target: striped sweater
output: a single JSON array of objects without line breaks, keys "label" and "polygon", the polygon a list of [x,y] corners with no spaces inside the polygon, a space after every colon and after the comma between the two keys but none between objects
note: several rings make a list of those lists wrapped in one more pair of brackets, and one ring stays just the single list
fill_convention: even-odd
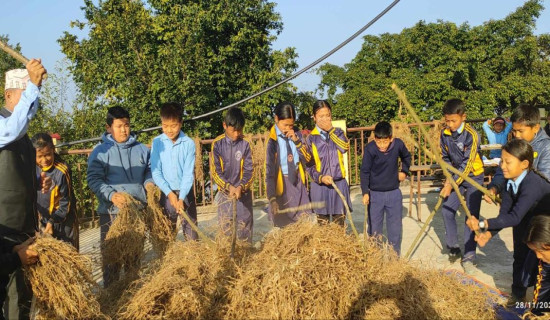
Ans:
[{"label": "striped sweater", "polygon": [[[467,123],[463,123],[461,127],[455,132],[453,132],[449,129],[442,130],[440,138],[440,142],[443,160],[457,169],[467,175],[476,176],[484,173],[483,164],[479,153],[480,151],[480,138],[476,131]],[[464,180],[454,173],[453,178],[459,186]]]}]

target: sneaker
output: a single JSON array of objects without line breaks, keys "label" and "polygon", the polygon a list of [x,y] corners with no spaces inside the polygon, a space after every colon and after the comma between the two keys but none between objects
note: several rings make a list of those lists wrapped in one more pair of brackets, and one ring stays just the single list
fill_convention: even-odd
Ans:
[{"label": "sneaker", "polygon": [[507,308],[520,308],[522,304],[525,305],[525,298],[527,297],[516,297],[515,295],[511,294],[509,299],[507,300],[506,305]]},{"label": "sneaker", "polygon": [[439,257],[437,258],[437,262],[439,263],[443,263],[450,262],[451,264],[455,262],[462,257],[460,248],[450,248],[448,252],[443,254]]},{"label": "sneaker", "polygon": [[475,265],[472,260],[462,261],[462,266],[464,270],[464,272],[468,275],[472,275],[476,273],[477,271],[477,269]]}]

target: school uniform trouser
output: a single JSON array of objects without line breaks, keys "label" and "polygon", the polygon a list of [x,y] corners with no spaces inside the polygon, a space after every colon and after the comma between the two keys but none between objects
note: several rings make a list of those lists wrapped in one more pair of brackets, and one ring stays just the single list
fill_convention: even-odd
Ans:
[{"label": "school uniform trouser", "polygon": [[533,286],[536,281],[536,276],[538,273],[538,260],[535,253],[531,251],[524,241],[525,239],[525,234],[530,220],[524,218],[518,226],[513,227],[513,246],[514,250],[513,255],[513,271],[512,294],[519,299],[525,297],[527,288]]},{"label": "school uniform trouser", "polygon": [[[446,244],[447,248],[460,248],[458,241],[458,236],[456,218],[456,212],[460,206],[460,202],[457,195],[453,190],[449,196],[444,200],[442,208],[442,214],[444,219],[446,238]],[[482,198],[482,192],[477,190],[475,187],[466,181],[463,181],[459,187],[461,194],[464,194],[467,206],[472,216],[479,218],[480,207]],[[461,261],[473,261],[476,257],[476,249],[477,245],[474,239],[475,233],[469,229],[465,224],[464,227],[464,255]],[[469,176],[480,184],[483,184],[484,175],[481,174],[477,176]]]},{"label": "school uniform trouser", "polygon": [[33,294],[32,293],[31,287],[25,276],[22,268],[20,267],[8,276],[3,276],[0,280],[0,285],[2,288],[0,291],[0,295],[4,295],[4,305],[3,303],[4,312],[3,312],[5,319],[21,319],[19,320],[30,319],[30,314]]},{"label": "school uniform trouser", "polygon": [[[219,192],[217,197],[218,209],[218,226],[221,232],[228,236],[232,235],[233,231],[233,210],[236,209],[236,218],[237,238],[243,240],[250,242],[252,242],[253,226],[252,192],[247,192],[242,194],[240,199],[234,201],[228,197],[223,192]],[[235,203],[236,208],[232,205]]]},{"label": "school uniform trouser", "polygon": [[387,238],[389,242],[398,255],[400,255],[402,236],[402,212],[403,206],[402,201],[403,199],[402,194],[399,188],[389,191],[370,191],[370,197],[368,207],[368,229],[367,231],[370,236],[383,235],[384,212],[386,215],[386,220]]},{"label": "school uniform trouser", "polygon": [[[176,210],[171,204],[167,196],[162,193],[161,195],[160,204],[163,208],[163,213],[167,216],[171,223],[173,230],[177,230],[177,221],[179,214]],[[198,226],[197,221],[197,210],[196,206],[194,192],[192,187],[184,201],[186,208],[186,212],[188,216],[195,226]],[[193,229],[186,219],[182,217],[181,222],[182,229],[185,240],[198,240],[198,235]],[[175,189],[174,193],[179,197],[179,191]]]}]

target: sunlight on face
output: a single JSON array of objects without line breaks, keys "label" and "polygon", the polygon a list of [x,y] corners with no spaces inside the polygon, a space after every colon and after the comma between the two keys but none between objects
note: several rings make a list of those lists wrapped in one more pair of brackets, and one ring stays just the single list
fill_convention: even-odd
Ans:
[{"label": "sunlight on face", "polygon": [[179,120],[175,119],[161,118],[162,130],[165,135],[171,140],[174,142],[176,142],[179,136],[180,130],[181,132],[182,122]]},{"label": "sunlight on face", "polygon": [[49,146],[45,146],[45,147],[37,149],[36,150],[36,164],[41,168],[45,168],[49,167],[53,164],[54,160],[54,149]]},{"label": "sunlight on face", "polygon": [[115,141],[119,143],[123,143],[127,141],[130,135],[130,120],[127,118],[123,118],[121,119],[114,119],[113,123],[112,124],[109,128],[112,136]]}]

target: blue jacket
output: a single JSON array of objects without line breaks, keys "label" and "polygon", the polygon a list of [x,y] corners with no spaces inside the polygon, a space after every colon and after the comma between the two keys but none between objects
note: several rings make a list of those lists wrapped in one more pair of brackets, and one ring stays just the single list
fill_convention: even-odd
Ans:
[{"label": "blue jacket", "polygon": [[[442,153],[442,159],[446,162],[467,175],[476,176],[480,175],[484,173],[483,163],[479,155],[480,149],[480,139],[476,131],[467,123],[464,123],[456,132],[452,132],[448,129],[441,130],[440,142]],[[464,181],[460,176],[453,174],[453,178],[459,186]]]},{"label": "blue jacket", "polygon": [[144,185],[149,182],[153,183],[150,167],[150,153],[148,148],[144,145],[136,141],[136,136],[133,132],[125,143],[118,143],[112,138],[111,134],[104,134],[102,137],[103,143],[96,146],[88,160],[87,180],[90,188],[96,195],[99,201],[98,214],[114,214],[118,213],[118,208],[112,204],[111,199],[115,192],[124,192],[145,203],[146,199]]},{"label": "blue jacket", "polygon": [[241,139],[234,141],[222,134],[213,141],[211,151],[211,173],[215,182],[223,193],[227,193],[231,185],[235,187],[242,186],[243,193],[250,191],[253,182],[254,171],[251,147],[249,140]]},{"label": "blue jacket", "polygon": [[[545,177],[550,179],[550,137],[546,134],[545,130],[541,128],[534,138],[530,143],[534,151],[534,157],[533,168],[535,169]],[[497,169],[489,187],[489,188],[496,187],[499,192],[503,189],[506,182],[506,180],[503,175],[500,167]]]},{"label": "blue jacket", "polygon": [[[508,139],[508,135],[512,128],[511,122],[506,122],[506,126],[505,126],[504,130],[499,133],[494,132],[489,124],[489,120],[483,123],[483,129],[487,137],[489,144],[498,144],[505,145]],[[501,149],[496,150],[490,150],[490,158],[501,158]]]}]

